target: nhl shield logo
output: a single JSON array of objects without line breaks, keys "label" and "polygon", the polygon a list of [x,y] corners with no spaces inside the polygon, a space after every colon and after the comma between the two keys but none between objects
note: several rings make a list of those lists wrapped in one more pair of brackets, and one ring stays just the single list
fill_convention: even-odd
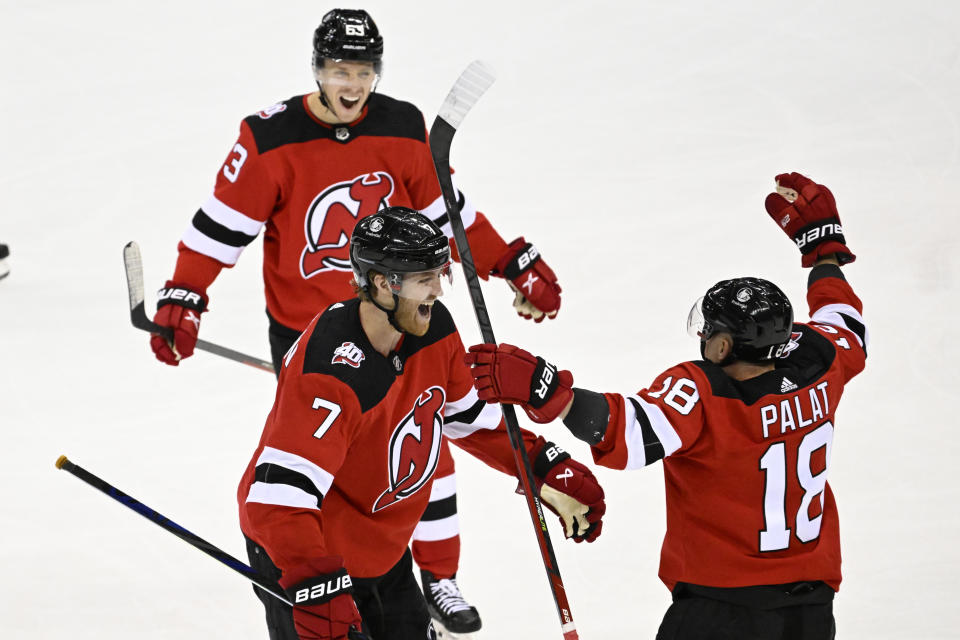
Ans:
[{"label": "nhl shield logo", "polygon": [[343,342],[341,346],[335,349],[331,364],[345,364],[353,368],[359,368],[361,362],[365,359],[365,355],[361,349],[351,342]]},{"label": "nhl shield logo", "polygon": [[301,255],[300,264],[301,276],[306,279],[327,271],[351,271],[349,256],[349,238],[358,220],[374,214],[381,209],[389,206],[389,199],[394,191],[394,181],[390,174],[382,171],[364,174],[350,180],[334,184],[321,191],[307,209],[304,227],[306,243]]},{"label": "nhl shield logo", "polygon": [[371,511],[376,512],[411,496],[428,483],[436,469],[442,441],[443,411],[445,404],[445,392],[441,387],[433,386],[422,393],[411,410],[400,422],[391,435],[387,452],[388,488],[379,496]]},{"label": "nhl shield logo", "polygon": [[342,142],[347,140],[350,136],[349,130],[345,127],[338,127],[335,131],[335,136],[337,140]]}]

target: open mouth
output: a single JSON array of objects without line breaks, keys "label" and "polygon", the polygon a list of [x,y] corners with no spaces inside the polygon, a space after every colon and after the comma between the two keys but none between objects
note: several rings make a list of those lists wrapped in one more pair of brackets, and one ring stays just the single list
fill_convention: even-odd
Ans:
[{"label": "open mouth", "polygon": [[432,303],[426,303],[418,306],[417,310],[420,317],[425,319],[429,319],[431,315]]},{"label": "open mouth", "polygon": [[340,95],[339,100],[341,104],[344,108],[349,110],[355,108],[359,104],[360,98],[349,98],[341,96]]}]

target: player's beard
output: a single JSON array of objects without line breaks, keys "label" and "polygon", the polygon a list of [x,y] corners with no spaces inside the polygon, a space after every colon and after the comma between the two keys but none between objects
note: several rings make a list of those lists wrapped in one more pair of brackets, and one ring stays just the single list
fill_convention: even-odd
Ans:
[{"label": "player's beard", "polygon": [[432,315],[432,304],[435,299],[424,301],[417,301],[405,298],[399,298],[397,307],[394,317],[397,325],[405,332],[417,336],[423,336],[429,328],[430,322]]}]

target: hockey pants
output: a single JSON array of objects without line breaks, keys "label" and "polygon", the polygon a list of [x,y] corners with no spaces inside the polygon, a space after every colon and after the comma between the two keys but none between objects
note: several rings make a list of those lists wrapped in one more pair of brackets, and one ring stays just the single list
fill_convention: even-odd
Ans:
[{"label": "hockey pants", "polygon": [[[424,640],[435,637],[424,597],[412,571],[411,553],[407,550],[398,563],[382,576],[375,578],[353,578],[354,598],[363,621],[363,631],[375,640]],[[270,640],[298,640],[290,606],[254,587],[255,592],[264,605]],[[247,548],[251,566],[263,575],[275,581],[281,576],[281,571],[276,567],[263,548],[247,537]]]}]

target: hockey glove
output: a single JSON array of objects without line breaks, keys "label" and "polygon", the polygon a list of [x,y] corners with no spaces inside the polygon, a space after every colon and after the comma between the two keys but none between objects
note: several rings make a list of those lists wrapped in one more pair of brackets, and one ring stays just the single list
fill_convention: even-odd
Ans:
[{"label": "hockey glove", "polygon": [[159,334],[151,334],[150,345],[158,360],[169,365],[177,366],[180,360],[193,354],[197,340],[200,323],[200,315],[206,310],[207,302],[206,296],[172,281],[167,281],[165,287],[158,292],[157,311],[153,321],[160,326],[173,328],[173,344]]},{"label": "hockey glove", "polygon": [[479,398],[490,403],[501,402],[509,404],[520,404],[532,421],[543,424],[553,421],[560,415],[572,399],[573,376],[568,370],[558,371],[554,365],[515,346],[504,343],[500,345],[480,344],[471,347],[465,357],[465,363],[470,367]]},{"label": "hockey glove", "polygon": [[519,315],[527,319],[532,319],[538,323],[543,321],[545,317],[553,318],[559,310],[561,303],[561,290],[554,272],[543,260],[535,247],[520,237],[511,242],[506,253],[498,260],[491,273],[506,278],[515,294],[514,306]]},{"label": "hockey glove", "polygon": [[567,538],[572,538],[577,542],[593,542],[602,532],[602,518],[605,512],[604,492],[594,475],[587,467],[573,459],[563,449],[539,436],[529,453],[532,461],[534,474],[540,484],[539,491],[544,504],[560,518]]},{"label": "hockey glove", "polygon": [[796,244],[802,253],[802,267],[811,267],[821,258],[835,254],[840,264],[854,262],[855,256],[846,245],[834,197],[829,189],[796,172],[776,175],[777,192],[767,195],[765,202],[767,212]]},{"label": "hockey glove", "polygon": [[360,632],[362,624],[361,618],[352,596],[353,588],[351,579],[344,568],[341,557],[330,556],[318,559],[284,572],[279,582],[284,589],[289,600],[294,604],[293,613],[295,628],[300,640],[338,640],[365,638]]}]

